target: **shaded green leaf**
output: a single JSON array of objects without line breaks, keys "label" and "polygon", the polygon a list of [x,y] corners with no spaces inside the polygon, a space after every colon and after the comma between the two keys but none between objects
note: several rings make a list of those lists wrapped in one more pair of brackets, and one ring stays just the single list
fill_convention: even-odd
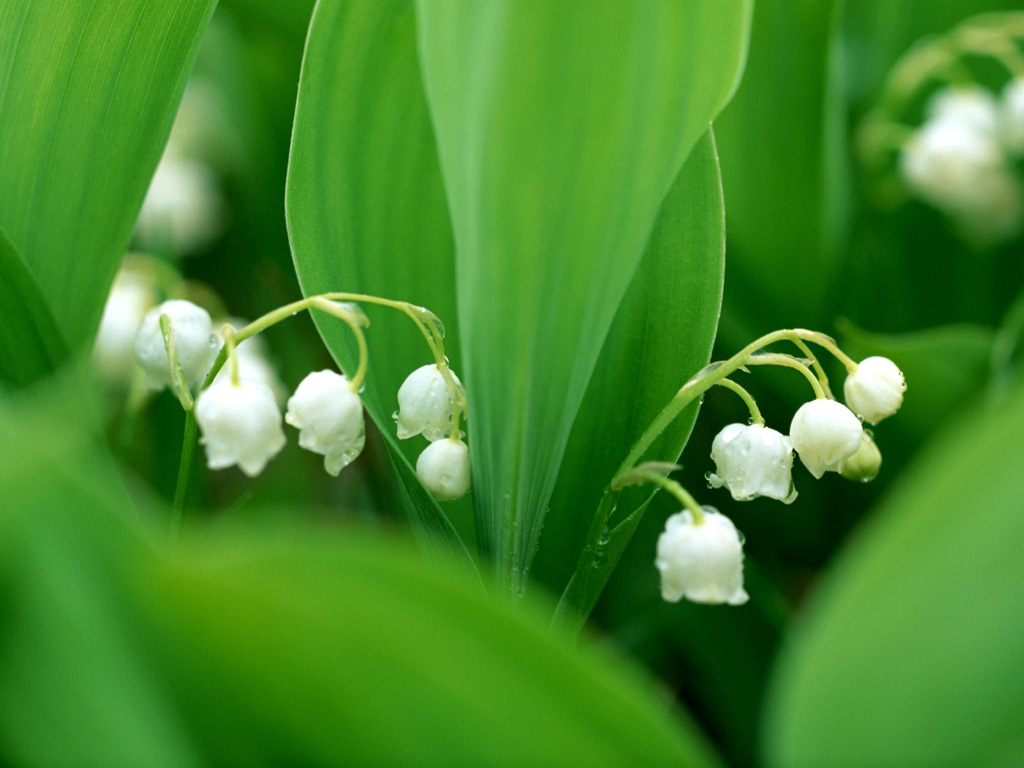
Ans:
[{"label": "shaded green leaf", "polygon": [[63,0],[56,4],[10,0],[0,8],[0,111],[0,222],[29,265],[50,305],[61,308],[57,321],[72,348],[89,342],[98,326],[107,292],[129,239],[131,229],[164,144],[204,28],[215,5],[215,0],[183,0],[173,3],[155,3],[139,0],[97,3],[90,0]]},{"label": "shaded green leaf", "polygon": [[26,385],[54,371],[67,356],[68,350],[51,311],[32,273],[4,231],[0,228],[0,338],[0,381],[17,386]]},{"label": "shaded green leaf", "polygon": [[1024,483],[1019,461],[1024,452],[1024,390],[1019,383],[1011,398],[999,408],[977,409],[948,428],[886,497],[828,575],[778,663],[768,714],[766,750],[770,765],[794,766],[1012,765],[1019,759],[1024,729],[1024,656],[1019,649],[1024,631],[1024,604],[1019,597],[1024,574],[1019,544],[1024,540],[1024,515],[1020,514]]},{"label": "shaded green leaf", "polygon": [[[446,350],[457,372],[459,366],[452,237],[436,154],[435,142],[424,99],[415,47],[415,22],[411,0],[357,0],[353,2],[321,2],[315,8],[303,64],[287,185],[287,213],[294,260],[304,294],[346,290],[408,301],[428,307],[444,321],[447,329]],[[362,400],[384,436],[416,529],[467,563],[468,555],[444,512],[419,483],[411,464],[425,443],[418,437],[400,446],[391,417],[400,383],[414,368],[432,361],[429,349],[411,321],[398,311],[364,305],[374,325],[369,329],[370,365]],[[327,345],[343,369],[354,372],[358,358],[354,342],[346,326],[330,318],[314,317]]]},{"label": "shaded green leaf", "polygon": [[[721,301],[724,264],[724,214],[714,141],[709,133],[694,149],[665,200],[645,252],[611,328],[573,428],[544,529],[537,567],[551,574],[550,585],[559,592],[572,572],[572,562],[565,554],[581,553],[584,539],[603,492],[633,444],[685,381],[709,361]],[[597,570],[578,599],[588,613],[640,518],[636,514],[625,527],[610,530],[608,546],[579,563],[585,574]],[[676,461],[685,444],[699,408],[693,405],[680,415],[671,429],[646,453],[646,460]],[[619,503],[620,514],[613,524],[627,517],[650,497],[649,488],[626,490]]]},{"label": "shaded green leaf", "polygon": [[684,4],[596,2],[581,14],[577,5],[533,2],[419,2],[420,54],[457,244],[457,284],[466,382],[470,406],[478,542],[483,555],[493,560],[499,577],[517,589],[524,583],[571,427],[605,339],[643,251],[664,198],[690,150],[729,97],[743,59],[748,3]]}]

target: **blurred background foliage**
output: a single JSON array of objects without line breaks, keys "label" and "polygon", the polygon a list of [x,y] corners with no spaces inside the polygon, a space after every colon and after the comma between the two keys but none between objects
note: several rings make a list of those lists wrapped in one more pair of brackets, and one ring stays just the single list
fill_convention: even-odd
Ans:
[{"label": "blurred background foliage", "polygon": [[[730,517],[746,535],[748,605],[739,609],[662,602],[652,561],[655,540],[674,503],[656,496],[595,610],[579,654],[546,633],[544,622],[572,564],[543,549],[536,572],[539,589],[525,612],[493,601],[419,554],[397,531],[403,505],[381,438],[369,424],[366,453],[336,481],[324,476],[320,458],[289,446],[257,479],[196,471],[191,499],[204,524],[176,550],[138,531],[136,509],[157,529],[177,474],[182,411],[169,392],[153,398],[140,420],[125,415],[122,392],[87,393],[60,377],[27,393],[7,374],[1,399],[0,535],[0,750],[15,763],[167,764],[376,762],[643,763],[668,757],[683,765],[1014,765],[1024,748],[1023,603],[1022,386],[1017,348],[1024,322],[1021,238],[984,250],[965,242],[942,214],[921,202],[882,205],[855,149],[857,133],[898,60],[920,39],[943,33],[980,11],[1014,10],[1017,3],[758,0],[743,80],[714,127],[726,216],[725,288],[713,358],[726,357],[761,333],[798,325],[834,334],[853,357],[884,354],[902,366],[910,386],[903,411],[874,430],[885,460],[879,478],[868,486],[794,470],[799,498],[788,508],[762,499],[738,505],[722,490],[704,492],[710,442],[722,425],[748,417],[731,394],[709,394],[680,462],[682,483]],[[165,233],[132,241],[187,277],[186,293],[219,314],[251,318],[301,296],[285,223],[284,192],[300,68],[313,1],[221,0],[203,37],[179,118],[192,106],[200,140],[188,151],[210,171],[220,216],[206,237],[182,252]],[[334,365],[312,322],[301,316],[266,332],[268,353],[288,391],[309,371]],[[792,372],[758,370],[749,385],[770,425],[783,430],[808,392]],[[40,307],[16,264],[33,261],[0,210],[4,300]],[[449,513],[464,537],[473,538],[472,504],[464,502]],[[138,151],[140,190],[160,155],[156,144]],[[556,519],[541,535],[572,540],[579,520]],[[33,380],[67,356],[59,344],[39,357]],[[69,318],[32,313],[28,336]],[[569,461],[584,464],[587,446],[570,443]],[[175,87],[168,84],[167,130]]]}]

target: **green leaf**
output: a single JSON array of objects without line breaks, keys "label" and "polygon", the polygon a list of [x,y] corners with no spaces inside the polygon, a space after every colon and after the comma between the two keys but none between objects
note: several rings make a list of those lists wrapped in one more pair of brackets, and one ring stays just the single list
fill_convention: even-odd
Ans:
[{"label": "green leaf", "polygon": [[792,3],[787,0],[761,0],[755,4],[746,74],[732,101],[715,122],[716,140],[721,151],[723,183],[728,204],[729,280],[723,311],[723,333],[731,345],[742,346],[761,333],[780,327],[817,327],[830,321],[831,286],[839,265],[837,257],[848,215],[844,97],[839,46],[835,32],[841,2]]},{"label": "green leaf", "polygon": [[13,764],[47,765],[74,760],[93,765],[288,765],[385,764],[618,765],[630,763],[705,766],[716,762],[695,728],[667,709],[637,670],[556,640],[547,631],[541,612],[490,599],[473,579],[463,579],[391,535],[321,529],[218,525],[210,531],[196,527],[174,548],[163,547],[122,517],[132,510],[108,455],[65,414],[67,395],[0,401],[0,600],[5,616],[0,629],[0,753]]},{"label": "green leaf", "polygon": [[[616,316],[573,428],[547,518],[537,565],[540,573],[550,573],[549,586],[560,592],[572,570],[572,560],[565,555],[579,552],[602,493],[631,447],[687,379],[709,361],[721,301],[724,264],[724,210],[714,142],[710,132],[697,144],[667,196],[641,262]],[[608,547],[580,563],[574,581],[587,572],[594,576],[578,600],[588,613],[640,518],[636,515],[628,527],[612,530]],[[685,444],[699,408],[692,406],[681,414],[671,429],[646,453],[645,460],[675,461]],[[632,489],[621,496],[619,520],[627,516],[650,497],[649,489]]]},{"label": "green leaf", "polygon": [[117,3],[71,0],[55,3],[9,0],[0,9],[0,91],[0,169],[0,222],[34,274],[51,307],[61,308],[56,320],[72,348],[90,342],[98,325],[106,295],[129,238],[130,232],[166,139],[203,30],[214,8],[215,0],[183,0],[173,3],[122,0]]},{"label": "green leaf", "polygon": [[[302,69],[289,168],[286,203],[290,237],[296,269],[305,295],[334,291],[366,293],[426,306],[443,319],[447,329],[446,350],[457,373],[459,365],[452,236],[436,154],[435,141],[424,98],[415,47],[415,22],[411,0],[320,2],[314,12]],[[400,480],[415,529],[465,563],[470,559],[447,516],[420,484],[410,464],[425,445],[419,437],[399,446],[391,413],[397,408],[397,390],[411,370],[432,361],[429,349],[409,318],[395,310],[363,305],[373,323],[368,332],[370,365],[362,398],[367,409],[381,431]],[[336,319],[314,316],[326,344],[343,369],[353,372],[359,359],[349,330]]]},{"label": "green leaf", "polygon": [[470,420],[478,541],[482,554],[494,561],[498,576],[516,590],[523,586],[570,431],[610,326],[642,254],[661,205],[686,156],[730,95],[743,59],[749,5],[744,2],[666,4],[590,3],[583,14],[576,5],[533,1],[481,2],[419,2],[420,59],[437,137],[457,247],[457,287]]},{"label": "green leaf", "polygon": [[0,228],[0,329],[0,381],[17,386],[24,386],[54,371],[67,356],[68,350],[51,311],[32,273],[2,228]]},{"label": "green leaf", "polygon": [[1024,538],[1024,515],[1020,514],[1024,483],[1019,461],[1024,452],[1024,390],[1019,383],[1011,398],[998,407],[978,408],[945,431],[887,496],[829,573],[778,663],[768,714],[766,747],[769,764],[791,766],[1014,765],[1020,760],[1024,729],[1024,658],[1019,645],[1024,632],[1024,603],[1021,599],[1024,566],[1019,547]]}]

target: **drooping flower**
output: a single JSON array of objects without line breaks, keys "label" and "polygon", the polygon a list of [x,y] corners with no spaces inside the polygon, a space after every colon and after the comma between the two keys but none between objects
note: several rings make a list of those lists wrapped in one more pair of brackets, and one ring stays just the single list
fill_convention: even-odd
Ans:
[{"label": "drooping flower", "polygon": [[324,456],[324,467],[333,477],[359,456],[365,444],[365,426],[361,398],[351,388],[349,380],[345,376],[330,370],[308,373],[289,400],[285,421],[300,430],[299,443],[301,447]]},{"label": "drooping flower", "polygon": [[233,385],[229,379],[215,382],[196,398],[194,414],[202,435],[200,441],[205,447],[209,469],[221,469],[237,464],[244,473],[251,477],[259,474],[270,460],[284,447],[286,441],[281,422],[281,413],[269,388],[260,383],[245,381]]},{"label": "drooping flower", "polygon": [[171,374],[170,363],[160,324],[160,317],[165,314],[170,320],[170,327],[173,334],[175,350],[188,386],[193,390],[201,383],[209,371],[219,350],[221,341],[213,334],[210,316],[204,309],[188,301],[180,300],[169,300],[147,312],[139,329],[135,344],[135,357],[146,373],[146,384],[148,388],[158,390],[171,384]]},{"label": "drooping flower", "polygon": [[655,564],[661,575],[662,598],[670,602],[677,602],[683,598],[699,603],[740,605],[748,601],[748,596],[743,587],[743,550],[739,534],[731,520],[711,507],[704,507],[702,523],[695,523],[691,512],[685,509],[668,518],[664,532],[659,536]]},{"label": "drooping flower", "polygon": [[[242,380],[255,381],[265,384],[271,389],[279,406],[284,406],[288,398],[288,394],[275,367],[271,362],[263,337],[258,335],[242,341],[235,348],[239,376]],[[242,329],[248,323],[238,318],[232,318],[226,322],[237,331]],[[215,380],[226,378],[231,376],[231,366],[227,364],[220,369]]]},{"label": "drooping flower", "polygon": [[869,423],[874,424],[894,414],[901,406],[906,386],[903,374],[894,362],[885,357],[873,356],[862,360],[855,370],[847,376],[844,385],[845,400],[849,409]]},{"label": "drooping flower", "polygon": [[125,264],[116,276],[105,305],[92,354],[95,367],[104,380],[114,385],[125,385],[130,381],[135,370],[135,340],[145,315],[156,304],[157,296],[154,286],[141,269],[134,269],[127,258]]},{"label": "drooping flower", "polygon": [[791,424],[790,437],[794,448],[804,464],[814,477],[819,478],[827,471],[838,471],[842,462],[852,456],[861,445],[863,430],[861,422],[849,408],[833,400],[817,399],[804,404],[795,414]]},{"label": "drooping flower", "polygon": [[759,424],[747,425],[736,423],[725,426],[714,439],[711,454],[716,466],[716,473],[708,476],[709,482],[715,487],[725,486],[736,501],[746,501],[764,495],[790,504],[796,497],[791,474],[793,458],[791,440],[777,431]]},{"label": "drooping flower", "polygon": [[[398,391],[397,436],[401,439],[407,439],[422,433],[429,441],[436,441],[448,436],[453,416],[453,401],[446,382],[439,368],[434,363],[417,368],[405,380]],[[461,383],[455,373],[450,373],[457,386],[461,387]]]},{"label": "drooping flower", "polygon": [[469,447],[461,440],[440,439],[433,442],[420,454],[416,466],[416,472],[426,488],[440,501],[453,501],[463,496],[468,492],[471,482]]}]

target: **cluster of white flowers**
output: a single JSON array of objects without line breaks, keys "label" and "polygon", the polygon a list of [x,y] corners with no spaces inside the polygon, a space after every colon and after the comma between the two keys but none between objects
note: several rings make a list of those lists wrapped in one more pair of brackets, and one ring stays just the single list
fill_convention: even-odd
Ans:
[{"label": "cluster of white flowers", "polygon": [[951,87],[937,92],[928,103],[925,122],[904,144],[900,157],[900,171],[907,186],[922,199],[950,216],[968,236],[985,244],[1002,242],[1017,236],[1024,227],[1024,192],[1012,166],[1012,159],[1024,153],[1024,80],[1016,79],[1007,84],[1000,99],[978,86]]},{"label": "cluster of white flowers", "polygon": [[[452,429],[456,404],[444,375],[438,365],[430,364],[416,369],[405,379],[398,392],[399,409],[395,414],[398,436],[401,440],[423,435],[430,443],[419,456],[416,466],[417,475],[436,498],[443,501],[451,501],[463,497],[470,488],[470,461],[468,447]],[[449,374],[456,388],[461,389],[461,381],[449,370]]]},{"label": "cluster of white flowers", "polygon": [[[902,372],[890,359],[872,356],[860,362],[848,375],[844,387],[846,405],[823,397],[801,405],[792,419],[788,436],[761,424],[731,424],[722,429],[713,442],[711,455],[717,470],[707,476],[711,487],[726,487],[736,501],[744,501],[762,496],[790,503],[797,497],[792,478],[793,450],[814,478],[821,478],[825,472],[836,472],[849,479],[865,481],[875,478],[881,463],[881,454],[861,420],[874,424],[894,414],[901,406],[906,386]],[[740,604],[748,598],[742,587],[742,540],[732,521],[711,508],[706,508],[699,520],[687,509],[670,517],[658,541],[656,565],[661,574],[663,599],[674,602],[684,597],[694,602]]]}]

